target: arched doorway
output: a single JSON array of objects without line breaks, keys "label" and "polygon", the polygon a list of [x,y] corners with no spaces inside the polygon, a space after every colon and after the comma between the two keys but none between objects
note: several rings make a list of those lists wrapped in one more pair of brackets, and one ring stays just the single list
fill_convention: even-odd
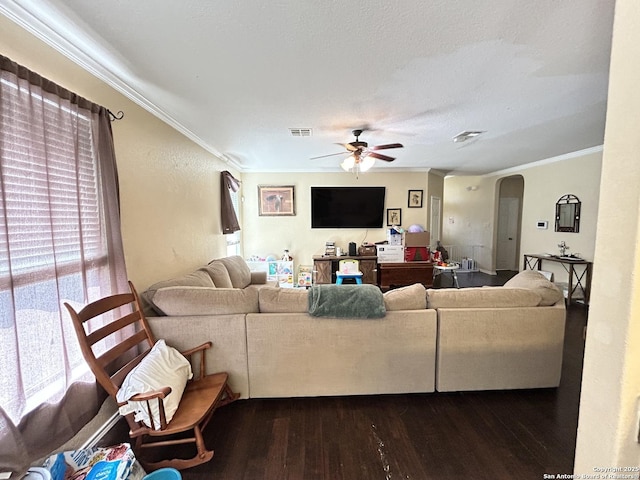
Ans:
[{"label": "arched doorway", "polygon": [[520,175],[513,175],[515,176],[505,177],[499,181],[496,241],[496,271],[504,270],[519,271],[519,266],[522,208],[522,204],[524,188],[524,178]]}]

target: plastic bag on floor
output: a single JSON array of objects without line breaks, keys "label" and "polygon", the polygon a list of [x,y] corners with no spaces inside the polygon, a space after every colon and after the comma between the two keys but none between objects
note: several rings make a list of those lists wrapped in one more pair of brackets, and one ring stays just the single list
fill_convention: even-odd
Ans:
[{"label": "plastic bag on floor", "polygon": [[52,480],[139,480],[146,474],[135,460],[135,456],[129,443],[123,443],[109,447],[96,447],[72,451],[61,452],[48,457],[43,466],[51,472]]}]

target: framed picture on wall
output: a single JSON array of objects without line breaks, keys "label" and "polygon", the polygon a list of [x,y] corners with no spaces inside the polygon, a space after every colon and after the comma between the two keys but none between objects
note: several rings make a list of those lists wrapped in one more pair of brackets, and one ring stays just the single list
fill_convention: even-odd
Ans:
[{"label": "framed picture on wall", "polygon": [[387,226],[399,226],[401,223],[401,209],[399,208],[389,208],[391,209],[387,209]]},{"label": "framed picture on wall", "polygon": [[259,216],[295,216],[295,209],[294,186],[270,186],[258,185]]},{"label": "framed picture on wall", "polygon": [[408,190],[408,208],[423,208],[423,190]]}]

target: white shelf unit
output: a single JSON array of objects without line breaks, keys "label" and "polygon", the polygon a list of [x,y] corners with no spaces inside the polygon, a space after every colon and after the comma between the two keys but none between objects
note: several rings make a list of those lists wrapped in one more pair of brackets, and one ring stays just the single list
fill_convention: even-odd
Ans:
[{"label": "white shelf unit", "polygon": [[267,273],[267,281],[272,282],[277,281],[279,286],[285,288],[294,288],[294,261],[289,261],[277,260],[275,261],[246,261],[251,271],[262,271]]}]

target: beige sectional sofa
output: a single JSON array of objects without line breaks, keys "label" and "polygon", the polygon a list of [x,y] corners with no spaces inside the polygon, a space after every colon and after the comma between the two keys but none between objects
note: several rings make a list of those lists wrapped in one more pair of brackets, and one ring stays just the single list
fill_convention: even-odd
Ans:
[{"label": "beige sectional sofa", "polygon": [[[192,305],[193,288],[203,295],[203,287],[165,286],[146,298],[161,297],[165,306],[169,303],[176,309],[182,300],[182,315],[150,316],[148,320],[155,335],[178,349],[184,349],[210,339],[215,346],[207,355],[207,369],[211,371],[225,370],[229,373],[231,387],[245,398],[251,398],[433,392],[435,387],[436,334],[437,330],[436,311],[426,309],[425,287],[417,285],[381,294],[384,304],[385,314],[383,318],[358,318],[314,317],[308,313],[308,291],[303,289],[280,288],[266,285],[258,290],[258,310],[242,314],[218,313],[211,301],[207,302],[209,311],[203,315],[203,304]],[[345,286],[346,289],[372,286]],[[222,304],[222,312],[229,310]]]},{"label": "beige sectional sofa", "polygon": [[457,391],[540,388],[558,386],[561,378],[566,311],[562,292],[536,272],[519,274],[538,284],[537,290],[547,291],[545,300],[541,300],[535,288],[512,287],[508,284],[503,287],[428,290],[428,306],[437,310],[438,322],[436,390],[442,392]]},{"label": "beige sectional sofa", "polygon": [[248,374],[251,397],[291,397],[433,392],[435,384],[436,335],[437,329],[435,311],[423,309],[391,311],[382,319],[330,318],[313,317],[306,313],[288,313],[248,314],[246,318],[247,332]]},{"label": "beige sectional sofa", "polygon": [[258,312],[258,289],[268,285],[266,272],[251,272],[245,260],[239,256],[232,256],[213,260],[206,265],[186,275],[154,284],[142,293],[141,297],[145,305],[145,314],[168,315],[180,316],[185,314],[185,305],[188,305],[189,315],[205,315],[213,311],[217,314],[229,314],[253,312]]},{"label": "beige sectional sofa", "polygon": [[[426,290],[419,284],[379,294],[384,304],[382,318],[318,317],[309,313],[308,291],[301,289],[285,289],[264,284],[249,287],[251,300],[216,287],[165,282],[153,286],[142,295],[154,309],[168,315],[149,316],[150,325],[156,336],[181,349],[209,340],[215,345],[207,359],[208,369],[229,371],[231,387],[245,398],[347,395],[554,387],[559,385],[564,335],[565,309],[561,292],[536,271],[522,272],[504,287]],[[330,288],[374,288],[370,286],[345,286],[330,286]],[[245,270],[237,258],[231,264]]]}]

